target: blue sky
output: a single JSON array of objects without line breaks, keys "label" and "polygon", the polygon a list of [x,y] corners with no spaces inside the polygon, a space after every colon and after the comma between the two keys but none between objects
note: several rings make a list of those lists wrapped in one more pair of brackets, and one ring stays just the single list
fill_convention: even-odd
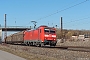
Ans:
[{"label": "blue sky", "polygon": [[[7,14],[7,25],[10,26],[33,26],[33,23],[30,22],[33,21],[33,20],[37,22],[37,27],[41,25],[46,25],[53,26],[58,25],[59,28],[60,26],[60,17],[63,17],[63,28],[66,29],[83,29],[90,30],[90,2],[89,0],[0,0],[0,23],[3,27],[4,25],[4,14]],[[83,2],[85,3],[80,4],[78,3],[80,3]],[[76,4],[78,4],[80,5],[75,6]],[[71,7],[72,7],[72,8],[68,8]],[[83,1],[87,1],[85,2]],[[73,7],[71,6],[74,6],[74,7]],[[59,13],[56,13],[57,12]],[[57,14],[54,14],[55,13]],[[40,19],[41,18],[43,19]]]}]

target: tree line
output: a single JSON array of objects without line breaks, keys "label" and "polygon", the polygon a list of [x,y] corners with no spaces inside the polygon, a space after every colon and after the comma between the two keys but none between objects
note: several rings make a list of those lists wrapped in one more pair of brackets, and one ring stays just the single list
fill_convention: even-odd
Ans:
[{"label": "tree line", "polygon": [[56,29],[57,40],[58,39],[64,38],[67,39],[71,38],[71,36],[75,36],[84,35],[89,35],[90,37],[90,30],[71,30],[63,29],[62,33],[60,29]]}]

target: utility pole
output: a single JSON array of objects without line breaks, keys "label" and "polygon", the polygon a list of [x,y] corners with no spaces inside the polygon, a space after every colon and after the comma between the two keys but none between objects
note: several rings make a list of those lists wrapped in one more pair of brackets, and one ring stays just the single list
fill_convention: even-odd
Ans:
[{"label": "utility pole", "polygon": [[4,15],[5,21],[5,28],[4,37],[6,43],[7,32],[6,23],[6,14]]},{"label": "utility pole", "polygon": [[63,31],[62,20],[62,16],[61,18],[61,40],[63,36],[62,35],[63,35]]},{"label": "utility pole", "polygon": [[61,41],[63,44],[63,25],[62,16],[61,19]]},{"label": "utility pole", "polygon": [[0,44],[2,41],[2,32],[1,23],[0,26]]}]

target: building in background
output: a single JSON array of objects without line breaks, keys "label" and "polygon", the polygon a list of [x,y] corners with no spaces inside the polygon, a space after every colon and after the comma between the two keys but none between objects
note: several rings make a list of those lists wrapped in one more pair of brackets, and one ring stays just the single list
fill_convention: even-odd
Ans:
[{"label": "building in background", "polygon": [[0,44],[2,41],[2,29],[0,29]]},{"label": "building in background", "polygon": [[78,36],[73,36],[72,35],[71,40],[75,41],[80,40],[78,41],[82,40],[80,41],[90,40],[90,35],[80,35]]},{"label": "building in background", "polygon": [[85,39],[85,35],[79,35],[78,38],[80,40],[84,40]]},{"label": "building in background", "polygon": [[78,40],[78,36],[72,36],[71,40],[73,41],[77,41]]}]

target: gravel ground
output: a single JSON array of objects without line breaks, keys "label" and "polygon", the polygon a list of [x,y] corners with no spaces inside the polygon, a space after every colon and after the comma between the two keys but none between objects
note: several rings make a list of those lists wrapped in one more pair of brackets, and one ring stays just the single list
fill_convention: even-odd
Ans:
[{"label": "gravel ground", "polygon": [[[26,54],[26,57],[25,56],[22,56],[28,60],[90,60],[90,52],[81,52],[81,51],[70,51],[70,50],[63,50],[63,49],[49,49],[49,48],[32,47],[30,46],[30,47],[29,46],[20,46],[20,45],[4,45],[3,47],[2,45],[0,47],[8,49],[8,50],[12,50],[14,53],[15,51],[19,51],[18,53],[20,54],[20,53],[26,53],[24,55]],[[63,44],[64,45],[64,43]],[[19,52],[21,52],[19,53]]]},{"label": "gravel ground", "polygon": [[86,47],[90,47],[90,40],[82,41],[83,40],[79,41],[64,41],[64,43],[60,43],[60,40],[58,40],[57,45],[62,46],[81,46]]}]

